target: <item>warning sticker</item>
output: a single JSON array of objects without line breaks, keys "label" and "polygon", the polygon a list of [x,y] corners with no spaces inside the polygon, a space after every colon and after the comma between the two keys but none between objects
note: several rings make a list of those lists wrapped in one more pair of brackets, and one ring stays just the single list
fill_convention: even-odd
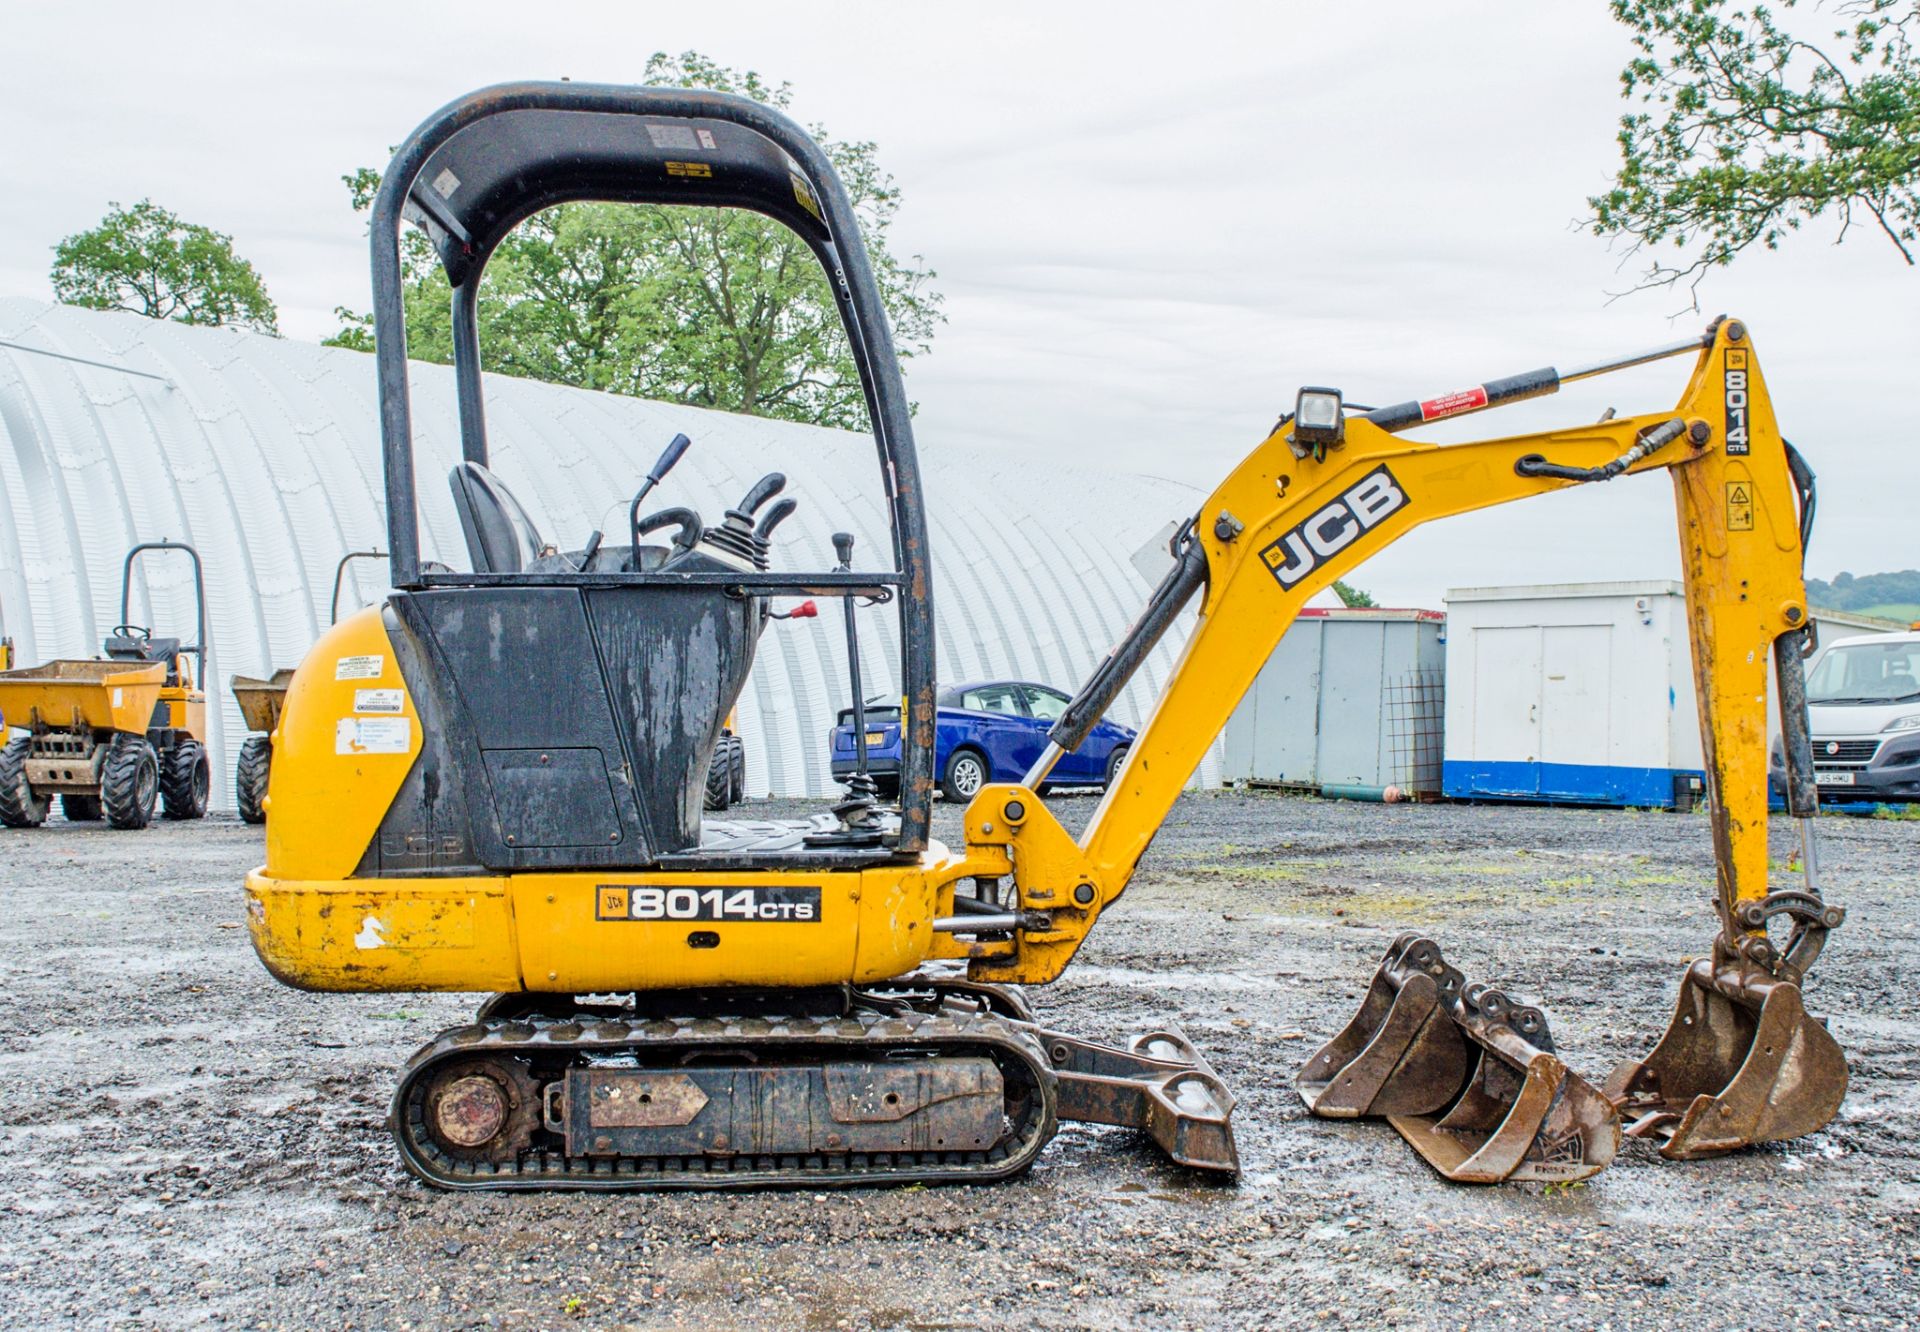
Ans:
[{"label": "warning sticker", "polygon": [[432,189],[444,199],[449,198],[460,187],[461,181],[451,169],[444,169],[432,180]]},{"label": "warning sticker", "polygon": [[1754,513],[1750,482],[1727,482],[1727,527],[1729,531],[1754,531]]},{"label": "warning sticker", "polygon": [[790,179],[797,202],[818,220],[823,220],[821,210],[806,181],[798,175],[790,174]]},{"label": "warning sticker", "polygon": [[359,713],[399,714],[404,712],[404,692],[400,689],[359,689],[355,691],[354,712]]},{"label": "warning sticker", "polygon": [[1471,389],[1453,392],[1434,399],[1420,402],[1422,421],[1430,421],[1460,413],[1486,407],[1488,403],[1488,396],[1484,386],[1477,386]]},{"label": "warning sticker", "polygon": [[402,717],[348,717],[339,719],[336,726],[336,753],[343,755],[372,754],[404,754],[409,751],[411,740],[411,725],[409,719]]},{"label": "warning sticker", "polygon": [[700,146],[693,128],[684,125],[647,123],[646,128],[654,148],[676,150],[693,150]]},{"label": "warning sticker", "polygon": [[664,164],[668,175],[673,176],[691,178],[711,178],[713,174],[712,168],[709,164],[697,162],[668,161]]},{"label": "warning sticker", "polygon": [[711,131],[702,128],[695,131],[700,145],[704,149],[712,150],[716,148],[716,141]]},{"label": "warning sticker", "polygon": [[337,659],[335,679],[338,681],[356,679],[379,678],[384,672],[384,656],[376,655],[345,656]]}]

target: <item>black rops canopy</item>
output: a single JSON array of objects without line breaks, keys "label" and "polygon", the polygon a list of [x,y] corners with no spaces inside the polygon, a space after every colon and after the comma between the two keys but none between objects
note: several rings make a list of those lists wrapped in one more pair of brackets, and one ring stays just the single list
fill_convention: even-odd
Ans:
[{"label": "black rops canopy", "polygon": [[[927,531],[906,399],[887,320],[851,204],[825,153],[784,113],[747,99],[707,91],[562,82],[500,84],[455,100],[428,118],[397,150],[373,207],[371,248],[382,431],[394,586],[409,590],[463,579],[422,573],[419,559],[399,232],[403,220],[424,227],[453,285],[453,339],[463,453],[483,465],[488,456],[477,330],[476,294],[491,252],[519,222],[545,208],[576,200],[746,208],[776,218],[808,243],[829,277],[865,393],[892,519],[894,571],[881,579],[901,589],[902,661],[910,735],[932,737],[934,664]],[[930,812],[932,745],[915,742],[904,750],[901,850],[923,846]],[[772,592],[777,575],[742,575],[741,581]],[[657,581],[659,574],[596,575],[626,581]],[[530,581],[563,582],[587,575],[541,574]]]}]

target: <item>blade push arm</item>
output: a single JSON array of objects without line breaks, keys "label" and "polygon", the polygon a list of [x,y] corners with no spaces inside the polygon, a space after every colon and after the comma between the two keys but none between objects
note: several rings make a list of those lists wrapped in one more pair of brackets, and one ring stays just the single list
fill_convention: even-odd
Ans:
[{"label": "blade push arm", "polygon": [[[1659,354],[1699,348],[1689,381],[1674,410],[1497,440],[1446,446],[1405,441],[1364,417],[1346,421],[1344,444],[1300,458],[1280,428],[1238,466],[1202,508],[1192,534],[1205,562],[1199,615],[1173,676],[1086,831],[1077,842],[1067,836],[1031,789],[1045,776],[1044,759],[1024,784],[985,787],[967,810],[968,851],[1010,853],[1022,907],[1047,912],[1050,929],[1025,931],[1012,949],[975,946],[955,954],[972,956],[975,978],[1036,983],[1058,976],[1102,909],[1120,896],[1146,847],[1201,758],[1308,599],[1421,523],[1618,475],[1667,467],[1674,475],[1724,919],[1741,903],[1766,897],[1766,674],[1769,648],[1780,635],[1805,629],[1797,491],[1758,365],[1742,325],[1723,320],[1703,339]],[[1499,405],[1470,391],[1438,415]],[[1105,666],[1082,696],[1118,691]]]}]

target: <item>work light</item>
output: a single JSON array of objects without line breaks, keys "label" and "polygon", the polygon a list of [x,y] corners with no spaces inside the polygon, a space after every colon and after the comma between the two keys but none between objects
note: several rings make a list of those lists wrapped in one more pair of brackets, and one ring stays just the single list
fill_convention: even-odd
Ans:
[{"label": "work light", "polygon": [[1309,448],[1318,455],[1341,442],[1344,434],[1341,392],[1335,388],[1303,387],[1298,392],[1294,417],[1293,441],[1296,452],[1303,456]]}]

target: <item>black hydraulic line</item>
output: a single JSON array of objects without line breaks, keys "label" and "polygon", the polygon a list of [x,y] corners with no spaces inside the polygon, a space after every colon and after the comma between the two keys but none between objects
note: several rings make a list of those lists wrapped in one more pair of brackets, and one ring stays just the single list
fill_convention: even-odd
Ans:
[{"label": "black hydraulic line", "polygon": [[1176,564],[1159,585],[1143,612],[1078,692],[1048,732],[1049,743],[1063,753],[1077,749],[1195,593],[1208,581],[1207,556],[1190,523],[1176,541],[1183,541],[1176,552]]},{"label": "black hydraulic line", "polygon": [[1806,695],[1805,658],[1811,645],[1809,627],[1803,626],[1782,634],[1774,640],[1774,663],[1779,692],[1779,700],[1786,774],[1786,800],[1789,812],[1794,818],[1811,818],[1817,813],[1818,796]]},{"label": "black hydraulic line", "polygon": [[1801,547],[1803,567],[1814,524],[1817,502],[1816,476],[1810,466],[1790,442],[1783,439],[1786,459],[1799,499]]},{"label": "black hydraulic line", "polygon": [[1611,480],[1625,472],[1632,466],[1680,437],[1687,427],[1680,419],[1672,418],[1648,430],[1624,453],[1600,467],[1582,468],[1549,463],[1541,454],[1527,454],[1513,464],[1516,474],[1526,477],[1541,477],[1584,482],[1603,482]]}]

